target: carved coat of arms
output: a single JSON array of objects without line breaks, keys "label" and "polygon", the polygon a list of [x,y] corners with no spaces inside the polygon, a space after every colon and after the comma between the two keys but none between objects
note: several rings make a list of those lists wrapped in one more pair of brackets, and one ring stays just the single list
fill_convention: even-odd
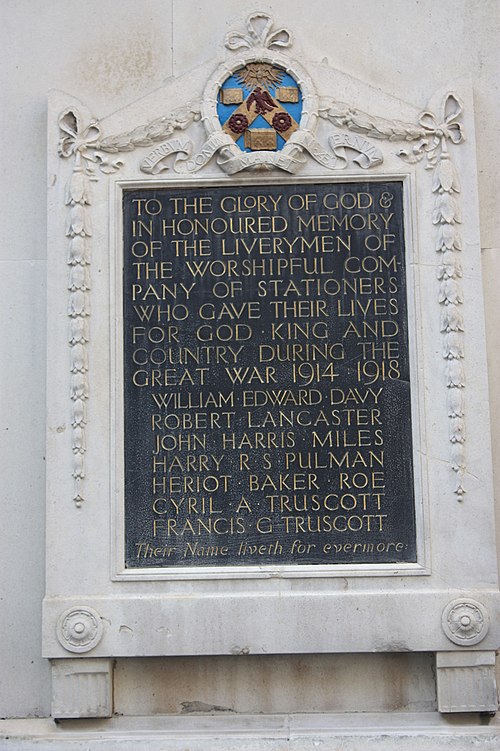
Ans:
[{"label": "carved coat of arms", "polygon": [[[334,170],[347,166],[346,147],[357,152],[356,162],[364,169],[382,162],[382,152],[360,135],[332,134],[325,146],[317,140],[315,133],[318,120],[323,116],[312,80],[300,64],[280,51],[292,44],[291,33],[285,29],[273,30],[273,22],[266,14],[258,13],[248,17],[245,32],[232,32],[226,36],[226,47],[232,52],[238,51],[238,55],[220,65],[208,82],[204,92],[199,114],[192,113],[192,120],[202,120],[208,139],[193,153],[193,144],[188,138],[182,137],[174,139],[154,149],[141,163],[141,170],[154,175],[167,168],[167,158],[176,153],[175,168],[177,172],[194,173],[204,167],[216,153],[219,167],[229,175],[247,169],[257,168],[280,169],[293,174],[306,162],[305,151],[324,167]],[[185,127],[176,123],[176,129]]]},{"label": "carved coat of arms", "polygon": [[302,110],[302,97],[300,89],[294,78],[283,69],[267,63],[256,62],[248,64],[227,78],[220,90],[217,112],[223,129],[243,151],[281,150],[298,128]]}]

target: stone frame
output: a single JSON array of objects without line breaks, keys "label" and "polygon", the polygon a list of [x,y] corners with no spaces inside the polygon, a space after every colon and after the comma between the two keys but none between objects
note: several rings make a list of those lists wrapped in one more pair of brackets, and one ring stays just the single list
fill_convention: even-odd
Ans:
[{"label": "stone frame", "polygon": [[[429,536],[424,529],[426,514],[423,509],[428,504],[426,469],[423,448],[425,441],[420,434],[423,421],[416,415],[424,396],[412,399],[413,458],[416,490],[417,562],[392,564],[350,564],[275,566],[266,565],[265,570],[256,565],[216,568],[179,568],[125,569],[123,549],[124,529],[122,488],[123,480],[122,454],[123,448],[121,369],[122,349],[120,336],[122,315],[121,278],[122,251],[121,198],[124,190],[132,188],[189,187],[190,183],[181,180],[122,181],[118,179],[110,184],[110,204],[115,207],[111,214],[111,245],[114,249],[110,257],[111,266],[110,281],[110,305],[114,305],[111,323],[110,341],[116,343],[111,355],[111,426],[110,459],[112,496],[115,509],[111,516],[115,554],[112,580],[122,580],[243,579],[261,579],[276,575],[285,578],[322,578],[351,576],[358,577],[406,575],[428,575],[430,554]],[[418,377],[418,334],[415,322],[421,316],[417,310],[420,295],[413,270],[414,260],[409,260],[406,271],[411,335],[410,350],[412,393],[417,393],[421,386]],[[414,187],[411,174],[402,172],[394,175],[368,176],[363,179],[372,182],[396,180],[403,183],[406,222],[405,233],[410,259],[416,254],[416,244],[412,236],[415,211]],[[359,176],[342,173],[342,177],[311,176],[294,178],[295,184],[326,183],[333,185],[339,181],[346,182],[359,180]],[[280,184],[284,178],[252,174],[235,184],[248,186]],[[198,178],[195,186],[208,188],[225,184],[218,179]]]},{"label": "stone frame", "polygon": [[[51,94],[49,116],[47,591],[44,603],[44,655],[54,661],[54,715],[60,717],[111,715],[111,658],[150,655],[241,654],[380,651],[436,651],[440,711],[496,711],[493,655],[498,643],[499,604],[494,534],[485,350],[482,308],[472,96],[467,82],[456,82],[456,93],[438,92],[424,113],[325,66],[307,65],[308,102],[318,107],[293,138],[283,160],[263,151],[252,161],[234,152],[232,142],[212,125],[210,98],[224,71],[234,71],[243,59],[282,63],[289,58],[274,50],[292,45],[288,30],[272,31],[272,19],[258,12],[248,18],[245,32],[227,35],[228,60],[211,73],[206,65],[97,124],[79,102],[58,91]],[[121,184],[152,185],[173,160],[172,182],[189,181],[199,171],[205,181],[244,184],[256,179],[244,171],[256,165],[277,170],[271,179],[366,179],[369,170],[374,180],[398,177],[412,187],[404,191],[412,214],[411,238],[419,252],[414,271],[420,313],[413,320],[418,359],[418,387],[412,393],[426,468],[423,473],[426,501],[422,530],[427,544],[420,569],[365,570],[295,572],[292,577],[262,572],[257,585],[254,572],[201,573],[124,576],[117,570],[112,519],[116,518],[107,448],[112,443],[115,420],[114,377],[111,358],[115,287],[110,258],[115,256],[116,194]],[[75,703],[70,683],[81,673],[95,677],[107,697],[97,706],[88,698]],[[187,91],[196,101],[165,116],[164,101],[185,101]],[[315,96],[312,81],[327,96]],[[431,114],[442,106],[442,117]]]}]

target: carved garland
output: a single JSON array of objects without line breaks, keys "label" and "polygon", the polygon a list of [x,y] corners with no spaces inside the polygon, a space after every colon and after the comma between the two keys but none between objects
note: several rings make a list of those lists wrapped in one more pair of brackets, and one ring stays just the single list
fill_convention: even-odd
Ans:
[{"label": "carved garland", "polygon": [[456,145],[463,142],[464,134],[459,120],[463,111],[463,104],[452,92],[445,96],[441,123],[430,111],[421,113],[417,126],[403,122],[374,117],[339,102],[323,100],[319,115],[337,126],[374,138],[392,141],[418,141],[411,150],[401,149],[398,155],[408,163],[415,163],[427,158],[426,169],[433,169],[432,191],[435,195],[435,205],[432,220],[437,229],[436,240],[436,251],[441,254],[441,261],[438,271],[439,288],[438,299],[441,309],[441,331],[443,335],[443,356],[446,361],[446,385],[448,389],[448,414],[450,422],[449,439],[452,445],[452,467],[457,476],[455,491],[461,501],[465,492],[463,480],[466,471],[465,456],[464,388],[465,379],[462,361],[464,357],[463,337],[464,327],[461,306],[463,302],[463,292],[461,284],[462,270],[457,254],[463,249],[458,226],[461,222],[457,196],[460,192],[460,184],[457,172],[448,149],[449,142]]},{"label": "carved garland", "polygon": [[[436,251],[441,254],[438,272],[439,288],[439,302],[441,306],[441,331],[443,335],[443,356],[446,361],[446,383],[448,390],[448,414],[450,421],[450,441],[452,445],[452,467],[457,476],[455,491],[461,501],[465,492],[463,480],[466,472],[465,453],[465,440],[464,401],[465,375],[463,365],[464,352],[463,339],[464,325],[461,307],[463,303],[462,268],[459,258],[463,246],[459,226],[461,219],[457,196],[461,190],[458,174],[448,150],[448,141],[458,145],[464,138],[459,119],[463,110],[462,103],[451,93],[446,96],[443,106],[443,122],[438,124],[430,112],[422,113],[420,121],[432,136],[432,141],[422,144],[423,150],[427,153],[428,167],[433,169],[432,191],[435,195],[433,222],[437,229]],[[415,156],[420,157],[422,150]]]},{"label": "carved garland", "polygon": [[[411,150],[401,149],[398,155],[409,164],[427,158],[426,169],[433,170],[432,191],[435,195],[435,206],[432,220],[436,228],[436,251],[442,255],[438,272],[443,356],[446,361],[446,378],[453,469],[457,476],[455,491],[461,501],[464,492],[465,454],[463,339],[464,326],[461,310],[463,296],[461,284],[462,270],[458,258],[462,245],[457,225],[461,222],[457,196],[460,192],[459,180],[448,149],[448,143],[460,144],[464,139],[459,119],[462,113],[462,103],[450,92],[444,99],[442,123],[431,112],[422,112],[417,124],[371,116],[344,103],[326,98],[320,100],[317,115],[338,128],[379,140],[416,142]],[[177,130],[185,130],[201,119],[202,104],[190,103],[168,115],[128,132],[100,139],[100,126],[94,121],[84,128],[77,112],[68,110],[59,117],[60,132],[59,153],[61,157],[75,157],[66,195],[68,210],[68,264],[70,268],[68,314],[70,318],[71,376],[73,476],[75,480],[74,502],[80,507],[84,501],[81,486],[85,473],[85,452],[86,402],[89,396],[87,350],[89,338],[90,245],[91,235],[89,208],[91,203],[90,180],[96,180],[94,164],[104,173],[114,172],[124,163],[110,160],[102,154],[128,152],[162,142]],[[266,13],[256,13],[247,18],[247,32],[228,34],[225,45],[231,52],[243,47],[262,52],[267,48],[290,46],[292,38],[286,28],[271,32],[273,21]],[[366,157],[366,147],[376,151],[366,140],[362,146],[350,137],[336,133],[328,139],[334,158],[316,142],[307,128],[302,143],[295,144],[299,152],[307,148],[312,156],[329,169],[341,169],[347,167],[347,159],[342,156],[344,148],[354,149],[362,154],[356,161],[364,170],[381,162],[381,158]],[[163,161],[175,153],[182,152],[188,156],[175,158],[174,170],[185,173],[182,163],[191,153],[191,141],[184,137],[162,143],[141,165],[143,171],[154,174],[168,168]],[[195,171],[205,165],[226,140],[216,135],[213,147],[190,171]],[[273,166],[289,169],[278,163]]]},{"label": "carved garland", "polygon": [[70,394],[71,403],[72,441],[74,490],[73,499],[77,507],[81,507],[85,499],[82,491],[85,469],[87,411],[86,404],[89,397],[88,356],[91,277],[90,279],[92,233],[90,216],[91,196],[91,181],[96,181],[95,166],[105,174],[116,172],[124,163],[119,160],[111,161],[100,152],[119,153],[151,145],[171,135],[175,129],[184,129],[201,116],[195,108],[188,106],[175,111],[170,116],[160,118],[145,126],[138,127],[131,132],[99,141],[101,131],[99,123],[93,120],[87,126],[83,125],[79,113],[74,110],[65,110],[59,117],[60,136],[58,153],[63,158],[74,157],[72,173],[66,187],[65,204],[68,208],[66,235],[69,239],[67,262],[69,269],[69,282],[68,315],[70,319],[69,344],[71,349],[70,366],[71,377]]},{"label": "carved garland", "polygon": [[74,491],[73,500],[78,508],[84,503],[82,485],[85,475],[86,434],[85,431],[87,422],[86,405],[89,395],[88,370],[88,354],[91,280],[90,275],[92,229],[90,218],[91,190],[90,181],[95,178],[91,162],[97,163],[103,172],[113,172],[121,166],[121,162],[111,163],[96,152],[94,146],[100,134],[99,124],[93,121],[87,127],[83,127],[78,113],[68,110],[61,114],[59,121],[61,135],[59,143],[59,155],[65,158],[74,157],[72,173],[66,188],[65,203],[68,208],[66,235],[69,239],[67,261],[69,268],[68,291],[69,289],[68,314],[70,321],[69,344],[71,349],[70,368],[71,375],[70,396],[72,404],[72,440]]},{"label": "carved garland", "polygon": [[73,475],[75,486],[73,500],[80,507],[84,499],[81,490],[81,483],[85,475],[85,451],[86,402],[88,398],[88,365],[87,346],[89,339],[88,318],[90,314],[90,303],[89,299],[90,281],[89,269],[90,261],[90,238],[92,234],[88,208],[91,202],[89,180],[82,162],[82,145],[96,137],[96,129],[91,125],[82,134],[78,116],[69,111],[62,114],[59,120],[61,131],[65,134],[60,141],[59,154],[63,157],[75,156],[72,174],[67,186],[65,203],[68,207],[68,217],[66,235],[69,239],[67,262],[69,266],[69,290],[68,313],[70,320],[69,342],[71,349],[71,360],[70,364],[71,376],[70,397],[72,401],[72,431]]}]

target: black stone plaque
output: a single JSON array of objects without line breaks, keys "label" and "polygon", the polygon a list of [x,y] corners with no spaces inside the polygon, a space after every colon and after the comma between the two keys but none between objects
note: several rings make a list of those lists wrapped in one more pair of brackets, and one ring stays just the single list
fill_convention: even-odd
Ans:
[{"label": "black stone plaque", "polygon": [[130,568],[163,567],[406,563],[416,559],[403,197],[401,181],[348,183],[146,188],[125,191],[123,202],[123,348],[126,567]]}]

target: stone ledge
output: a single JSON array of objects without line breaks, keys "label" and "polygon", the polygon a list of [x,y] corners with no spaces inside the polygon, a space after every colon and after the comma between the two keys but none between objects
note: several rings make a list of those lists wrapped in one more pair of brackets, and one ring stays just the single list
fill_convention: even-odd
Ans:
[{"label": "stone ledge", "polygon": [[399,713],[383,714],[360,713],[346,714],[238,715],[234,714],[134,717],[115,717],[108,720],[66,720],[56,723],[50,719],[0,720],[0,749],[7,751],[136,751],[185,751],[188,742],[190,751],[315,751],[359,751],[361,742],[364,751],[469,751],[473,746],[476,751],[496,751],[500,746],[500,718],[483,718],[478,715],[442,717],[436,713]]}]

